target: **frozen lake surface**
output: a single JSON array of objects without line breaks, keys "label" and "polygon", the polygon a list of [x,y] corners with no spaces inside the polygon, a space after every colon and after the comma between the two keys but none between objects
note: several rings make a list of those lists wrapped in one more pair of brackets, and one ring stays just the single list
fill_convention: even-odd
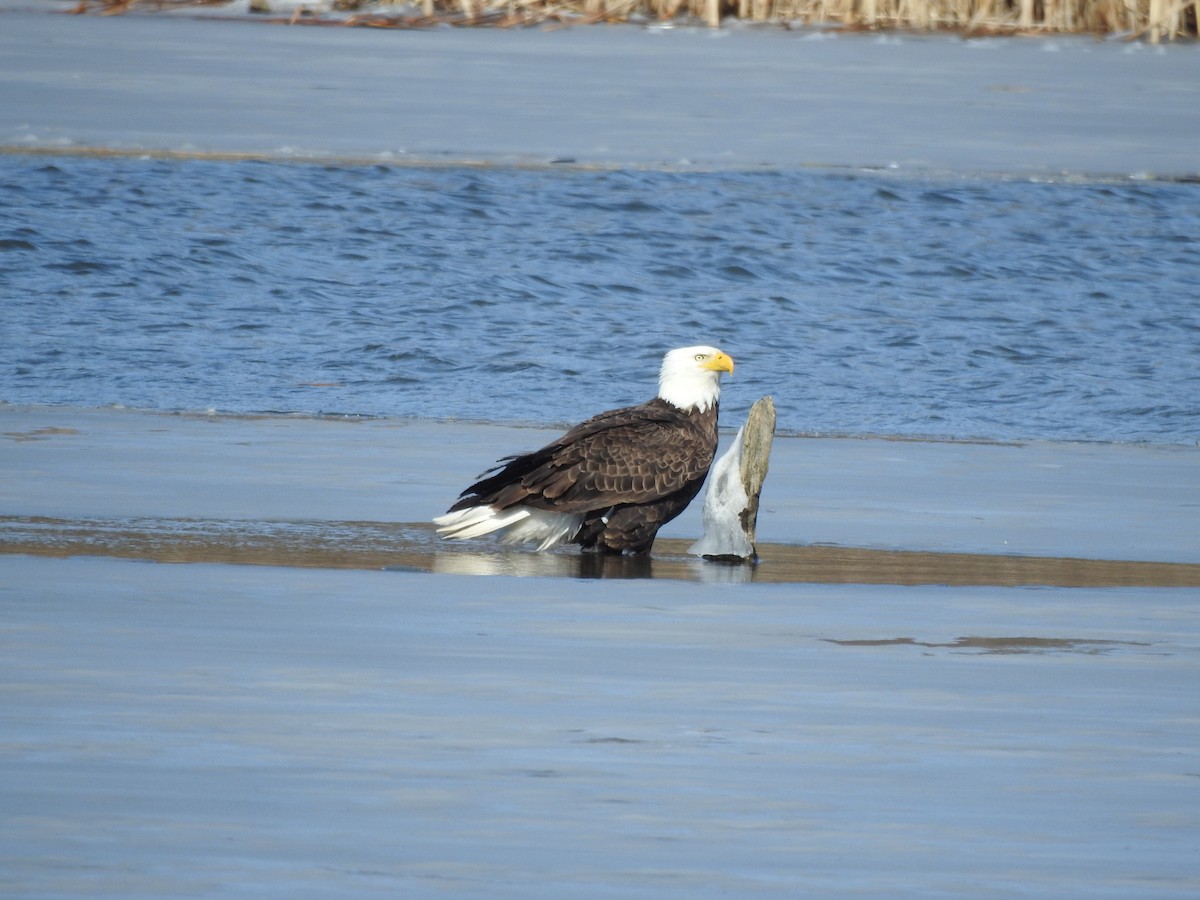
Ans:
[{"label": "frozen lake surface", "polygon": [[988,895],[1189,898],[1200,892],[1200,615],[1194,591],[686,584],[658,581],[620,583],[216,566],[174,567],[116,560],[1,558],[3,607],[0,887],[21,897],[359,897],[376,896],[627,897]]},{"label": "frozen lake surface", "polygon": [[[1097,41],[1092,36],[963,40],[953,36],[841,35],[752,28],[700,29],[623,26],[545,30],[440,29],[421,32],[266,25],[253,21],[193,21],[194,8],[181,16],[59,16],[9,11],[0,35],[0,146],[231,153],[281,157],[535,164],[570,161],[595,166],[699,168],[895,167],[903,172],[1182,177],[1200,175],[1200,46],[1187,42],[1155,47],[1123,40]],[[24,6],[65,9],[74,4],[24,0]]]},{"label": "frozen lake surface", "polygon": [[[1200,887],[1200,606],[1197,589],[686,582],[675,577],[618,581],[347,570],[271,566],[171,565],[89,557],[63,559],[0,554],[0,700],[7,714],[0,749],[0,868],[5,892],[21,897],[494,896],[698,897],[735,895],[960,896],[964,894],[1192,897]],[[91,515],[150,529],[168,517],[252,537],[255,523],[334,528],[425,519],[445,506],[471,460],[545,433],[521,428],[436,423],[158,415],[130,411],[1,407],[0,501],[10,514],[89,527]],[[1023,446],[787,438],[777,441],[759,526],[762,541],[829,540],[848,546],[1200,561],[1193,524],[1200,469],[1194,448],[1050,443]],[[696,537],[698,510],[689,510],[671,532]],[[444,558],[487,573],[483,552]],[[774,544],[759,568],[777,570]]]},{"label": "frozen lake surface", "polygon": [[[505,33],[293,29],[170,17],[65,17],[6,10],[0,17],[0,143],[6,151],[256,155],[257,163],[6,155],[0,169],[0,577],[0,894],[30,898],[355,897],[1057,896],[1191,898],[1200,894],[1200,603],[1197,588],[902,585],[666,577],[597,581],[532,566],[542,577],[325,569],[313,554],[279,565],[158,564],[92,556],[56,536],[133,527],[174,540],[218,529],[227,547],[268,532],[358,535],[425,523],[496,456],[540,444],[548,425],[647,395],[662,346],[711,336],[739,359],[722,411],[731,426],[760,394],[774,393],[788,431],[1087,439],[979,444],[850,438],[777,440],[758,530],[772,548],[988,554],[997,573],[1012,553],[1056,557],[1057,572],[1123,560],[1197,563],[1195,186],[1152,176],[1195,176],[1200,133],[1198,49],[1070,41],[957,41],[622,29]],[[517,571],[486,548],[441,558],[466,571]],[[279,411],[285,416],[155,415],[103,406]],[[671,541],[698,537],[698,508],[671,524]],[[42,528],[37,557],[8,535]]]}]

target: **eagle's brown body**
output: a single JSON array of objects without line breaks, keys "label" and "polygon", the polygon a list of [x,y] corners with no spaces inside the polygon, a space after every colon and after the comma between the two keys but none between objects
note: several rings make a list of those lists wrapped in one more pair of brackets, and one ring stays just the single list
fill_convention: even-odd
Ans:
[{"label": "eagle's brown body", "polygon": [[717,406],[685,412],[657,397],[644,404],[609,411],[589,419],[536,452],[505,458],[502,465],[465,490],[450,512],[486,505],[499,512],[517,506],[582,517],[577,531],[563,542],[610,553],[647,553],[660,527],[680,514],[701,489],[718,445]]}]

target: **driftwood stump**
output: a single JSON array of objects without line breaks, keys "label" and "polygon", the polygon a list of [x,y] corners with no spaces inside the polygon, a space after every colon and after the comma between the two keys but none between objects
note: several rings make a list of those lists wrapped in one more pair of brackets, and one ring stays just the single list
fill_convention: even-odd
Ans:
[{"label": "driftwood stump", "polygon": [[[766,477],[776,424],[776,412],[772,397],[768,396],[760,399],[751,407],[742,435],[742,454],[740,472],[743,486],[747,499],[747,505],[740,514],[741,526],[753,548],[756,541],[756,526],[762,488]],[[757,558],[756,549],[752,557]]]},{"label": "driftwood stump", "polygon": [[755,546],[757,517],[762,487],[766,476],[776,421],[776,414],[772,398],[764,397],[754,404],[734,443],[710,470],[703,512],[704,536],[690,548],[690,552],[710,560],[733,563],[756,562],[758,557]]}]

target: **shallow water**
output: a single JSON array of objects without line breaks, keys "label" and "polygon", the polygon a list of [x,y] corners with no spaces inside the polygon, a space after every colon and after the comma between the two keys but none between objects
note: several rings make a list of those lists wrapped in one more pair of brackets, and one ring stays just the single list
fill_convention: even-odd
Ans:
[{"label": "shallow water", "polygon": [[723,584],[762,583],[827,583],[907,585],[1109,587],[1200,587],[1200,565],[978,554],[901,552],[885,550],[759,543],[757,564],[714,561],[688,555],[691,541],[659,539],[653,558],[581,553],[572,548],[545,553],[476,543],[440,541],[428,523],[215,520],[150,518],[84,519],[0,515],[0,553],[48,557],[103,556],[171,563],[212,563],[320,568],[389,570],[396,572],[624,580],[654,578]]},{"label": "shallow water", "polygon": [[739,361],[723,401],[731,425],[764,393],[776,397],[781,431],[1009,439],[1194,441],[1200,424],[1200,186],[1158,182],[1041,183],[1021,180],[924,180],[873,173],[691,172],[417,168],[0,156],[0,400],[74,405],[462,418],[501,422],[567,423],[600,408],[643,400],[652,393],[658,358],[665,347],[701,341],[719,344]]}]

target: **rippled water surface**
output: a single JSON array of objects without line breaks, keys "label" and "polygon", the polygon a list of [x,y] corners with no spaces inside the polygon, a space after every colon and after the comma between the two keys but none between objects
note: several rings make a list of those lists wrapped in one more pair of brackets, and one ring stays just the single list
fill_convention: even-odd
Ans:
[{"label": "rippled water surface", "polygon": [[0,401],[60,404],[439,417],[557,424],[651,396],[661,351],[687,342],[720,344],[739,362],[722,402],[726,423],[735,425],[758,396],[773,394],[786,432],[1189,442],[1200,436],[1200,186],[1168,183],[1042,183],[990,180],[925,181],[877,174],[601,172],[395,168],[119,159],[0,157]]}]

